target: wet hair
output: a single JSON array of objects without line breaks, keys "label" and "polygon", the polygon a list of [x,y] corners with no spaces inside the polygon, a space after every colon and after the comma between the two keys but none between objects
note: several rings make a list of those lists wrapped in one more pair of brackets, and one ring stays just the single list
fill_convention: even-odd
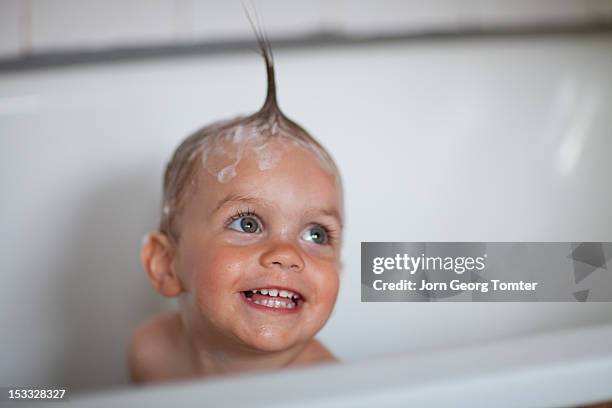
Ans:
[{"label": "wet hair", "polygon": [[251,115],[213,123],[202,128],[189,136],[178,146],[166,167],[163,182],[162,212],[159,230],[178,242],[179,235],[175,228],[175,221],[190,190],[194,189],[198,184],[196,180],[200,170],[206,166],[206,161],[210,153],[225,154],[224,145],[233,143],[236,148],[230,154],[236,155],[236,162],[216,174],[218,181],[223,182],[235,175],[235,168],[242,154],[244,145],[249,143],[257,153],[269,140],[281,138],[314,153],[330,172],[339,175],[338,170],[331,156],[320,143],[298,124],[284,115],[278,105],[275,78],[274,61],[270,44],[264,32],[256,28],[247,11],[247,16],[254,30],[259,50],[265,63],[267,76],[267,93],[265,101],[260,110]]}]

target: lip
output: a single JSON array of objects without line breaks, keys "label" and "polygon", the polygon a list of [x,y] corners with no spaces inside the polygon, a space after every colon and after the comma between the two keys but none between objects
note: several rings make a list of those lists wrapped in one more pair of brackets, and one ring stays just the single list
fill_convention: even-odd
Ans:
[{"label": "lip", "polygon": [[[302,309],[303,305],[305,301],[303,295],[299,291],[289,288],[285,287],[281,287],[273,285],[263,286],[245,290],[246,291],[240,291],[240,296],[247,305],[257,310],[274,314],[292,314],[299,313]],[[246,296],[245,292],[251,290],[259,290],[262,289],[270,289],[285,290],[290,291],[299,295],[300,297],[297,302],[295,307],[291,309],[287,308],[276,308],[258,304],[255,303]],[[270,297],[270,299],[282,299],[286,300],[288,298],[282,298],[278,296],[276,297]]]}]

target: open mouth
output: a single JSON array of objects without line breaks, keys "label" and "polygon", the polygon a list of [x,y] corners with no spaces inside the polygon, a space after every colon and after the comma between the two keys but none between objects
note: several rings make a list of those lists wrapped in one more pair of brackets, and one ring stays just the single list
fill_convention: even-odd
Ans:
[{"label": "open mouth", "polygon": [[303,297],[297,292],[286,289],[277,288],[271,287],[273,288],[261,288],[244,291],[242,293],[247,302],[248,303],[255,307],[281,311],[290,311],[297,310],[304,302]]}]

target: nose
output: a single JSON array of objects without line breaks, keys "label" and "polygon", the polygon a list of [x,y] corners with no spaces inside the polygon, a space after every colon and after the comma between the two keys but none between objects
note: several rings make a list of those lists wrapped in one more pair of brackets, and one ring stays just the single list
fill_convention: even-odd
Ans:
[{"label": "nose", "polygon": [[262,266],[271,268],[278,267],[287,271],[294,271],[298,272],[303,270],[304,266],[304,261],[299,251],[292,245],[288,243],[275,243],[268,248],[260,257],[260,262]]}]

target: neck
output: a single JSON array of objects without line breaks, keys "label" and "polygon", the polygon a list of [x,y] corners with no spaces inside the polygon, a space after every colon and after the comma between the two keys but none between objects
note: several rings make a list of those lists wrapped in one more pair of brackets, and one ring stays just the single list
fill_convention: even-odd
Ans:
[{"label": "neck", "polygon": [[301,363],[304,358],[304,352],[312,341],[285,350],[268,352],[259,351],[240,343],[235,339],[214,334],[214,330],[203,330],[190,326],[185,318],[181,316],[184,339],[183,347],[186,349],[197,375],[208,376],[253,371],[267,369],[281,368]]}]

